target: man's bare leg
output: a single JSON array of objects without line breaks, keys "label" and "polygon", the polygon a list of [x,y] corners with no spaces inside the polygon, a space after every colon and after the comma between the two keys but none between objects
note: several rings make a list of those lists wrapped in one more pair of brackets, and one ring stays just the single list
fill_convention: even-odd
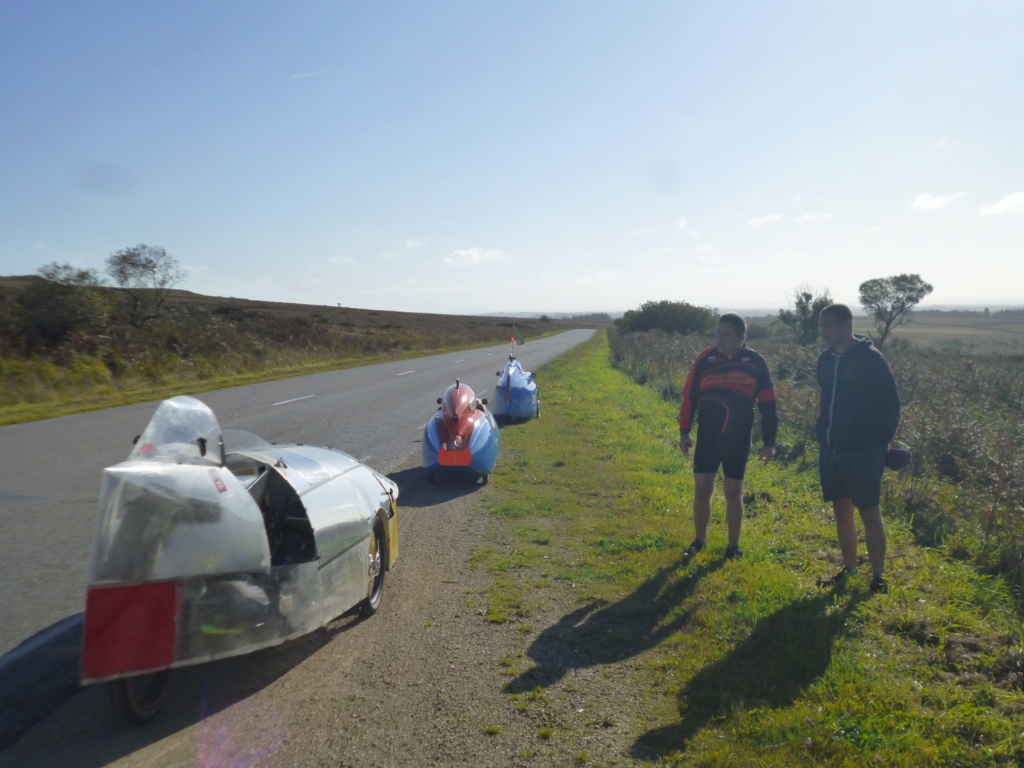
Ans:
[{"label": "man's bare leg", "polygon": [[726,502],[726,518],[728,530],[729,547],[738,547],[740,538],[743,518],[743,480],[723,477],[723,490]]},{"label": "man's bare leg", "polygon": [[857,569],[857,553],[858,539],[856,525],[854,516],[855,506],[850,498],[842,498],[833,501],[833,507],[840,547],[844,565],[850,572]]},{"label": "man's bare leg", "polygon": [[694,473],[694,482],[693,519],[696,539],[706,543],[707,539],[707,533],[711,512],[711,500],[715,486],[716,474],[712,473]]},{"label": "man's bare leg", "polygon": [[876,506],[859,510],[860,516],[864,526],[866,547],[873,575],[880,575],[884,573],[887,542],[884,526],[880,511],[880,506]]}]

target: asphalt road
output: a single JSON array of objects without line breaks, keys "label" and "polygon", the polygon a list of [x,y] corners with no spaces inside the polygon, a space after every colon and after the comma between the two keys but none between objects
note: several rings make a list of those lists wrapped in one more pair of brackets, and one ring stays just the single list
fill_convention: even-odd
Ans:
[{"label": "asphalt road", "polygon": [[[156,406],[150,402],[0,428],[0,604],[4,621],[0,622],[0,654],[7,654],[23,642],[83,611],[87,568],[96,516],[101,469],[126,459],[133,438],[143,430]],[[490,397],[500,368],[512,346],[504,345],[306,376],[203,393],[196,396],[212,408],[223,428],[245,429],[273,442],[302,442],[337,447],[382,472],[390,472],[419,449],[423,426],[436,408],[436,399],[456,377],[475,389],[478,397]],[[531,371],[589,338],[594,331],[577,329],[515,348],[524,368]],[[543,401],[543,371],[536,377]]]}]

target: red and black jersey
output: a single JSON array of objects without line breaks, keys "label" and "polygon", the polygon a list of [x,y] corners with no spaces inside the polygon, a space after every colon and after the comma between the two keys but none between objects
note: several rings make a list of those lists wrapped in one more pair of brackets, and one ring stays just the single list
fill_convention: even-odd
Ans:
[{"label": "red and black jersey", "polygon": [[761,355],[744,345],[733,356],[726,356],[713,346],[700,353],[692,367],[683,390],[679,418],[680,431],[689,432],[696,417],[700,420],[702,432],[711,428],[720,435],[746,434],[748,438],[753,425],[755,403],[760,411],[764,446],[774,446],[778,425],[774,387],[767,364]]}]

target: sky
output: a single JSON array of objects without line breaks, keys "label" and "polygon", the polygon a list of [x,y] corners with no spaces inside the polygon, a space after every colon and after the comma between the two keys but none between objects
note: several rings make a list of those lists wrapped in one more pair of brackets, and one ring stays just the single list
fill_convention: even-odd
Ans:
[{"label": "sky", "polygon": [[856,2],[526,0],[405,2],[210,0],[161,3],[126,0],[37,0],[4,4],[0,18],[0,275],[32,274],[51,262],[104,271],[108,255],[140,243],[164,248],[188,273],[177,287],[214,296],[449,314],[622,311],[663,299],[727,310],[788,307],[797,289],[823,290],[857,308],[858,285],[868,279],[915,272],[935,287],[923,305],[1024,306],[1024,2],[860,0]]}]

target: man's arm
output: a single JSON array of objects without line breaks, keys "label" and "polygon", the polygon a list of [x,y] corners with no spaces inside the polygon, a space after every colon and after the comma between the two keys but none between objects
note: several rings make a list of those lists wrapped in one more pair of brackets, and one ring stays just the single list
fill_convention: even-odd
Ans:
[{"label": "man's arm", "polygon": [[779,421],[776,403],[776,394],[773,382],[766,361],[761,357],[759,364],[759,374],[758,391],[756,397],[761,420],[763,447],[773,449],[776,441]]},{"label": "man's arm", "polygon": [[679,446],[684,455],[688,455],[693,444],[690,434],[696,410],[696,395],[699,390],[699,375],[697,370],[698,364],[703,357],[704,351],[695,360],[689,372],[681,394],[681,402],[678,421],[680,432]]},{"label": "man's arm", "polygon": [[880,421],[883,430],[886,443],[890,443],[896,434],[900,419],[901,403],[898,387],[891,369],[886,359],[879,353],[878,358],[877,370],[872,377]]}]

